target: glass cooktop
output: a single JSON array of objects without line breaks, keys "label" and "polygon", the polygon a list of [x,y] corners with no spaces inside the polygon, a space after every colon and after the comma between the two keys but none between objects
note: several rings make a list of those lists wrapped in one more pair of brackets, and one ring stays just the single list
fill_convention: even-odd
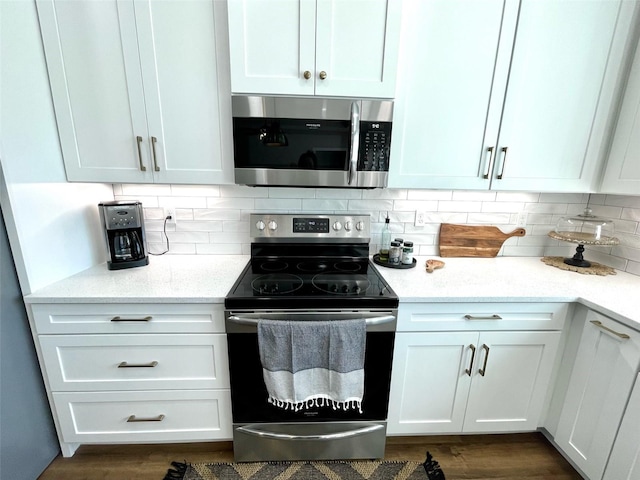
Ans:
[{"label": "glass cooktop", "polygon": [[350,307],[365,308],[396,308],[398,304],[397,296],[375,269],[368,258],[297,258],[253,258],[245,268],[225,299],[225,307],[232,308],[344,308]]}]

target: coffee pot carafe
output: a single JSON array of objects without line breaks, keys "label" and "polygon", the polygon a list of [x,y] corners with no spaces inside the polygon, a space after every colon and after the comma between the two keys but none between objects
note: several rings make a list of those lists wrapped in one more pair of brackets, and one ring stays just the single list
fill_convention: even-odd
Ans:
[{"label": "coffee pot carafe", "polygon": [[110,201],[99,203],[101,221],[103,225],[109,254],[107,265],[110,270],[121,269],[147,265],[149,261],[146,252],[142,205],[139,201]]}]

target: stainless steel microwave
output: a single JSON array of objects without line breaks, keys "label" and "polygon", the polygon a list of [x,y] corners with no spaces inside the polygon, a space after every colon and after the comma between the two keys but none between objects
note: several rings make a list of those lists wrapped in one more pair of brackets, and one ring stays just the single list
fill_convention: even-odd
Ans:
[{"label": "stainless steel microwave", "polygon": [[283,186],[351,188],[374,188],[387,187],[393,110],[393,100],[380,100],[277,97],[252,96],[232,96],[235,183],[254,186]]}]

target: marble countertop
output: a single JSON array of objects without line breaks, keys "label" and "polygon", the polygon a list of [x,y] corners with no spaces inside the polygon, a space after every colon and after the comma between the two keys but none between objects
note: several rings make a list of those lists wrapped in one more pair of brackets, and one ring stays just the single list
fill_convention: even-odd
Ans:
[{"label": "marble countertop", "polygon": [[[417,257],[417,267],[410,269],[394,269],[376,266],[403,302],[579,302],[632,327],[640,330],[640,277],[622,272],[609,276],[587,275],[563,270],[544,264],[539,257],[454,258],[443,258],[445,267],[428,274],[424,267],[427,257]],[[182,255],[168,255],[160,257],[152,257],[148,266],[116,271],[108,270],[106,264],[101,264],[39,290],[25,297],[26,303],[174,303],[179,302],[202,303],[221,303],[248,262],[250,256]]]}]

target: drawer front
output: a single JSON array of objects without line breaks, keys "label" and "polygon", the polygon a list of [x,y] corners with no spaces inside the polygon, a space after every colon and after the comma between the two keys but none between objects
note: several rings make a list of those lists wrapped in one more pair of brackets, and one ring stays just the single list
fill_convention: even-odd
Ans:
[{"label": "drawer front", "polygon": [[135,390],[168,389],[229,388],[229,380],[226,336],[222,334],[185,334],[181,335],[40,335],[39,338],[51,391]]},{"label": "drawer front", "polygon": [[31,304],[35,326],[38,334],[57,333],[68,333],[72,334],[83,333],[224,333],[224,306],[220,304],[114,304]]},{"label": "drawer front", "polygon": [[397,331],[479,331],[502,330],[562,330],[570,305],[565,303],[416,303],[401,303],[398,312]]},{"label": "drawer front", "polygon": [[107,443],[120,442],[124,443],[174,441],[219,440],[228,440],[232,438],[230,395],[229,390],[187,390],[183,391],[56,393],[52,394],[64,442],[73,443]]}]

